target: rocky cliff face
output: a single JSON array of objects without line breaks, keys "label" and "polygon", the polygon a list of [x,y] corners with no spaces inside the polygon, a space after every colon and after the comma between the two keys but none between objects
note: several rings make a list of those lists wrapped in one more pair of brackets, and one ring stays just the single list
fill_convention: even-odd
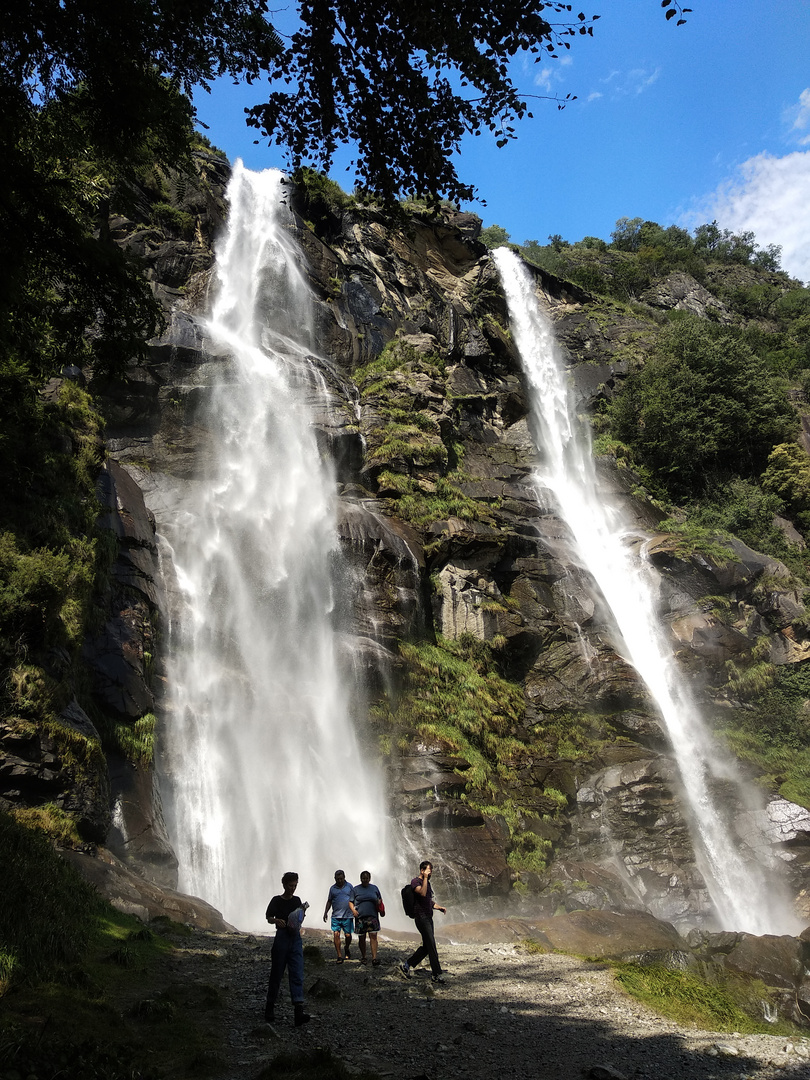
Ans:
[{"label": "rocky cliff face", "polygon": [[[497,275],[469,214],[419,212],[394,225],[371,207],[335,208],[291,188],[295,228],[316,300],[320,363],[328,399],[315,403],[319,434],[337,468],[340,536],[352,585],[344,584],[339,620],[348,665],[358,678],[358,697],[390,726],[367,725],[366,738],[383,747],[392,812],[417,848],[430,850],[446,881],[464,899],[526,899],[535,908],[642,907],[677,922],[697,920],[708,904],[680,803],[678,773],[646,691],[616,650],[616,632],[586,571],[572,555],[564,523],[539,503],[532,479],[536,456],[527,421],[528,401]],[[206,310],[213,235],[221,220],[224,166],[201,154],[199,184],[183,193],[194,231],[184,237],[119,218],[112,224],[119,242],[142,256],[169,318],[166,331],[124,381],[91,387],[105,406],[110,463],[102,479],[108,526],[120,541],[107,622],[87,649],[102,707],[130,726],[154,712],[161,718],[161,609],[171,605],[172,567],[158,566],[154,529],[170,537],[209,441],[204,407],[213,371],[228,359],[206,352],[199,320]],[[749,658],[755,646],[778,665],[804,661],[810,647],[796,627],[804,608],[784,566],[737,543],[726,559],[693,552],[656,530],[661,515],[613,458],[599,463],[605,486],[653,538],[650,557],[660,571],[659,606],[686,677],[709,710],[741,707],[722,692],[724,662]],[[409,730],[396,720],[397,707],[415,678],[415,662],[402,642],[457,643],[471,664],[483,642],[486,663],[518,691],[483,782],[465,745],[432,729]],[[635,307],[606,324],[583,290],[536,270],[537,289],[555,322],[582,408],[620,391],[623,376],[654,339],[656,322]],[[116,819],[109,846],[146,876],[171,886],[174,864],[148,768],[121,761],[112,771]],[[793,891],[809,920],[810,813],[784,800],[773,800],[767,810],[772,853],[789,864]],[[650,308],[711,308],[711,295],[681,274],[647,298]],[[741,833],[751,824],[743,806],[733,808]]]}]

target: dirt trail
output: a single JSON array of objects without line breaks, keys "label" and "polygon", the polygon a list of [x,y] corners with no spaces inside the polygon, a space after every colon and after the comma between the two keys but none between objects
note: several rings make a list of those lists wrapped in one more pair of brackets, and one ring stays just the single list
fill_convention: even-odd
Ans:
[{"label": "dirt trail", "polygon": [[581,1077],[668,1080],[740,1078],[810,1080],[810,1038],[716,1034],[686,1029],[662,1018],[619,991],[608,968],[560,954],[532,955],[515,945],[441,945],[440,955],[448,976],[445,986],[433,986],[428,969],[418,971],[407,981],[399,971],[397,962],[411,950],[406,943],[381,939],[379,968],[359,965],[355,947],[350,961],[336,965],[329,936],[309,930],[305,941],[321,946],[323,963],[307,960],[305,978],[311,1023],[295,1030],[289,998],[284,993],[273,1029],[262,1020],[272,938],[237,933],[220,934],[197,931],[179,947],[171,963],[171,978],[214,984],[225,993],[222,1058],[228,1063],[216,1080],[246,1080],[282,1051],[328,1047],[352,1068],[373,1070],[382,1076],[436,1080],[492,1080],[493,1076],[565,1080]]}]

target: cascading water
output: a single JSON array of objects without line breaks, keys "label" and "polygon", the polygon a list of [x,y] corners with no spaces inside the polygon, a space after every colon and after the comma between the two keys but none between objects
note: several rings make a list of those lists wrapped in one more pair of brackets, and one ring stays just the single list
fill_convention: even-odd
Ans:
[{"label": "cascading water", "polygon": [[384,875],[386,816],[376,765],[362,760],[350,713],[350,693],[336,660],[331,565],[339,558],[335,525],[334,478],[317,445],[307,399],[319,390],[319,375],[311,359],[312,304],[291,233],[291,215],[284,204],[281,172],[251,173],[237,161],[228,190],[230,210],[227,232],[217,250],[217,295],[208,329],[214,375],[207,421],[213,444],[210,469],[197,485],[198,494],[172,540],[172,552],[184,608],[171,635],[169,676],[171,703],[162,771],[168,780],[167,818],[180,865],[180,889],[207,899],[240,929],[264,929],[264,909],[288,869],[300,873],[299,895],[319,906],[338,866],[351,878],[367,865],[378,882]]},{"label": "cascading water", "polygon": [[550,321],[541,310],[530,273],[510,250],[501,248],[494,253],[507,298],[512,327],[531,390],[533,427],[543,462],[537,474],[538,493],[550,492],[571,532],[580,557],[600,589],[621,634],[625,656],[643,680],[658,707],[680,770],[696,854],[721,927],[755,933],[797,933],[801,925],[780,896],[774,873],[745,857],[712,789],[719,779],[742,785],[730,762],[719,753],[684,685],[655,615],[652,568],[636,558],[626,542],[633,533],[617,508],[611,506],[597,479],[587,430],[578,423],[570,400],[564,366],[558,354]]}]

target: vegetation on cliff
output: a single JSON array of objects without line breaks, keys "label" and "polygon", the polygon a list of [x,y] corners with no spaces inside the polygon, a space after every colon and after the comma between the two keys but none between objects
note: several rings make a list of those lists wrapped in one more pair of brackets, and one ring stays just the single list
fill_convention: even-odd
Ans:
[{"label": "vegetation on cliff", "polygon": [[[792,571],[797,597],[806,596],[810,577],[808,500],[810,460],[799,426],[807,412],[806,392],[810,382],[810,290],[779,269],[779,248],[759,249],[753,233],[734,234],[712,222],[689,232],[636,218],[620,218],[609,243],[590,236],[574,244],[554,235],[546,246],[528,240],[518,249],[532,264],[589,290],[588,323],[600,331],[624,318],[637,342],[610,355],[624,368],[615,386],[597,396],[593,413],[596,453],[610,454],[635,472],[649,496],[671,516],[660,525],[674,534],[682,557],[695,550],[723,562],[728,559],[727,538],[737,536],[754,549],[783,561]],[[756,769],[764,785],[803,805],[810,805],[805,751],[810,735],[806,711],[804,663],[777,668],[755,643],[749,653],[728,662],[717,692],[747,705],[717,719],[733,751]],[[481,236],[490,247],[510,242],[505,230],[491,225]],[[566,341],[575,358],[580,336]],[[735,615],[726,610],[720,619],[736,626]],[[800,638],[807,630],[800,618],[794,630]]]}]

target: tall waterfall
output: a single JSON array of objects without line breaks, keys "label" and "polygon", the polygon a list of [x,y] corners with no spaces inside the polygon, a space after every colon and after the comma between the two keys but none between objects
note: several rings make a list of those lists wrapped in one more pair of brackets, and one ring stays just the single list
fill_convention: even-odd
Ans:
[{"label": "tall waterfall", "polygon": [[531,390],[532,421],[542,460],[536,479],[539,493],[550,492],[571,532],[582,561],[594,579],[612,613],[624,643],[619,646],[646,685],[658,708],[679,767],[698,862],[722,928],[758,933],[797,933],[799,926],[786,901],[780,901],[773,873],[745,856],[714,790],[717,780],[735,782],[742,798],[742,784],[729,760],[719,752],[687,690],[655,614],[653,569],[635,556],[627,542],[634,531],[600,489],[586,428],[578,423],[569,395],[565,368],[558,353],[550,322],[541,310],[530,273],[510,250],[501,247],[493,254],[506,292],[512,327]]},{"label": "tall waterfall", "polygon": [[184,605],[171,636],[169,680],[172,694],[164,770],[169,779],[167,818],[180,865],[180,889],[208,900],[240,929],[265,929],[264,908],[288,869],[300,874],[299,894],[317,911],[339,866],[352,881],[367,867],[378,881],[386,853],[384,801],[374,761],[363,761],[350,712],[350,695],[337,663],[333,622],[332,570],[338,558],[333,474],[319,451],[307,402],[319,394],[319,375],[312,361],[312,305],[283,197],[281,172],[252,173],[237,162],[228,190],[230,209],[227,231],[216,250],[216,297],[208,329],[213,375],[207,421],[212,443],[209,465],[173,544],[173,559]]}]

